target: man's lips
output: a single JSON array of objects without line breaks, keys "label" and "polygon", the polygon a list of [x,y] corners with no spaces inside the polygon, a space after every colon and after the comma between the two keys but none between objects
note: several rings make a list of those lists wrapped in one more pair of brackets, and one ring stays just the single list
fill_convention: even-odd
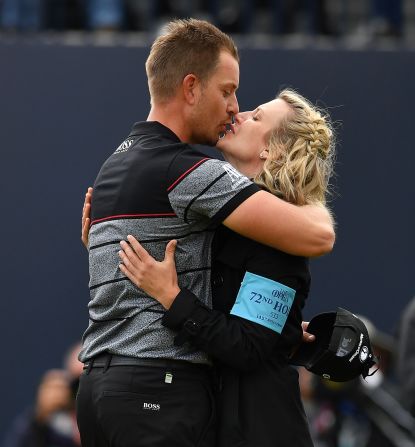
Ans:
[{"label": "man's lips", "polygon": [[235,129],[236,127],[235,120],[234,116],[232,116],[232,120],[231,122],[227,122],[223,124],[223,131],[220,132],[219,137],[219,138],[223,138],[227,133],[231,133],[235,134]]},{"label": "man's lips", "polygon": [[231,123],[225,123],[224,128],[224,133],[235,133],[235,124]]},{"label": "man's lips", "polygon": [[233,136],[236,132],[235,131],[235,127],[231,124],[227,124],[224,131],[220,132],[219,137],[221,139],[225,137],[225,136],[229,134],[233,134]]}]

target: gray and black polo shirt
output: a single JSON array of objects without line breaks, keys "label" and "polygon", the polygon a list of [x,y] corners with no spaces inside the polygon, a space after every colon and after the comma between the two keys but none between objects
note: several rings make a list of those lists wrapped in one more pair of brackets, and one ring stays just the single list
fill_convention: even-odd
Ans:
[{"label": "gray and black polo shirt", "polygon": [[259,188],[226,162],[209,158],[196,147],[181,142],[173,132],[158,122],[141,122],[135,124],[129,136],[104,163],[95,181],[92,204],[89,243],[90,286],[89,325],[83,336],[83,349],[79,359],[85,361],[102,352],[144,358],[178,359],[201,363],[208,362],[206,355],[187,345],[174,346],[174,332],[160,324],[165,311],[162,306],[131,283],[119,270],[119,242],[131,234],[158,260],[163,259],[166,243],[172,239],[177,239],[176,262],[180,286],[192,290],[206,305],[211,306],[210,280],[211,258],[211,246],[214,230],[230,213]]}]

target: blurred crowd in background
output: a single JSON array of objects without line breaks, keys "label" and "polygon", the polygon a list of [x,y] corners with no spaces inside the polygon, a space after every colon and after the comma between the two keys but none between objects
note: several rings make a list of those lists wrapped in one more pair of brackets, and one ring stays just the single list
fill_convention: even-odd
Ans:
[{"label": "blurred crowd in background", "polygon": [[369,38],[412,39],[411,31],[415,22],[415,2],[411,0],[0,0],[0,28],[2,32],[26,32],[78,30],[97,31],[157,32],[164,23],[172,18],[197,17],[209,20],[228,33],[245,35],[262,34],[274,37],[297,34],[328,36],[336,38],[352,35],[363,35]]},{"label": "blurred crowd in background", "polygon": [[[365,323],[371,339],[373,349],[379,360],[379,364],[370,371],[378,370],[366,379],[359,378],[349,382],[337,383],[323,379],[302,368],[298,368],[302,397],[315,447],[415,447],[415,297],[407,305],[402,315],[398,332],[394,337],[377,329],[373,323],[361,315],[360,317]],[[3,441],[2,447],[80,447],[79,433],[76,425],[75,402],[76,391],[83,366],[77,359],[81,344],[77,343],[70,347],[64,357],[63,368],[46,371],[40,381],[36,394],[36,398],[31,407],[24,409],[11,426]]]},{"label": "blurred crowd in background", "polygon": [[41,378],[35,394],[35,401],[18,415],[2,438],[2,447],[77,447],[81,445],[79,432],[77,427],[75,405],[76,395],[79,383],[79,378],[83,369],[83,364],[77,359],[82,345],[78,342],[68,348],[67,352],[63,354],[63,365],[59,368],[47,370]]}]

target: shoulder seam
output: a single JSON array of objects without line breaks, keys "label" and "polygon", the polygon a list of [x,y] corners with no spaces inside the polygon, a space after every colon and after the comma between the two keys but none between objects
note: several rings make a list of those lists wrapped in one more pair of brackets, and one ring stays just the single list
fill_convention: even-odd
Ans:
[{"label": "shoulder seam", "polygon": [[199,166],[203,163],[208,160],[210,160],[210,158],[206,157],[197,162],[181,175],[167,188],[167,192],[171,192],[174,187],[178,185],[180,182],[182,180],[189,174]]}]

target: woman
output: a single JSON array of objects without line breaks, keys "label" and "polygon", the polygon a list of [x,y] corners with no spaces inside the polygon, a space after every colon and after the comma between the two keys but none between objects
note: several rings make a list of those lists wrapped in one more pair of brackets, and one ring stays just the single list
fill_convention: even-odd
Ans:
[{"label": "woman", "polygon": [[[307,259],[286,254],[245,238],[221,226],[215,235],[212,274],[213,310],[205,308],[189,290],[180,289],[174,265],[175,240],[168,244],[164,262],[156,262],[132,236],[127,237],[131,245],[121,241],[121,270],[132,282],[159,301],[167,310],[163,320],[164,325],[177,331],[176,344],[190,343],[211,355],[218,367],[220,382],[218,395],[220,428],[218,445],[223,447],[242,446],[312,446],[299,392],[297,371],[289,365],[289,355],[302,338],[302,309],[309,291],[310,279]],[[267,190],[296,205],[317,204],[325,205],[334,152],[333,135],[328,119],[304,98],[292,90],[283,90],[276,99],[258,107],[255,111],[238,114],[233,130],[225,134],[217,146],[233,166]],[[262,216],[246,216],[250,219],[260,219]]]}]

